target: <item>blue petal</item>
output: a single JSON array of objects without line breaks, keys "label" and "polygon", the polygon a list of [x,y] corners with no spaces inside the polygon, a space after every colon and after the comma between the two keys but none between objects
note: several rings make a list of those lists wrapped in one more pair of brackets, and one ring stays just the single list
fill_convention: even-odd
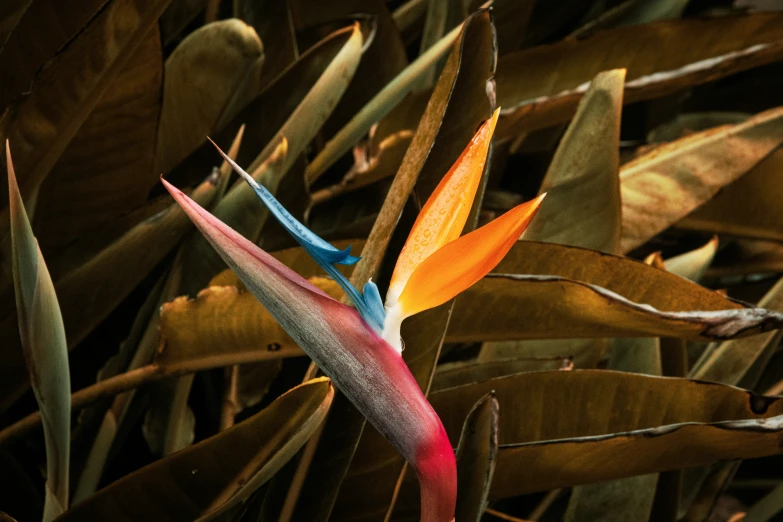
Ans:
[{"label": "blue petal", "polygon": [[364,296],[337,270],[334,264],[352,265],[359,261],[360,257],[350,255],[351,246],[341,251],[315,234],[290,214],[270,192],[256,181],[216,146],[222,156],[240,176],[244,178],[275,217],[292,236],[325,271],[337,282],[350,298],[365,321],[377,331],[382,331],[385,316],[385,312],[381,298],[376,285],[370,281],[364,286]]},{"label": "blue petal", "polygon": [[377,286],[371,279],[363,286],[363,296],[374,321],[376,321],[382,328],[385,318],[385,308]]},{"label": "blue petal", "polygon": [[[378,333],[382,332],[385,314],[381,303],[381,315],[379,316],[378,311],[374,303],[370,305],[366,295],[362,295],[338,269],[333,264],[322,264],[316,256],[303,245],[303,246],[326,272],[337,282],[350,298],[365,321]],[[377,300],[380,304],[380,296],[378,295]],[[374,291],[377,293],[377,286]],[[374,283],[370,283],[374,287]]]},{"label": "blue petal", "polygon": [[308,245],[308,249],[318,253],[319,257],[328,262],[348,265],[352,265],[359,261],[359,257],[350,255],[351,247],[341,250],[336,248],[315,234],[290,214],[266,188],[254,181],[252,187],[261,200],[266,204],[270,211],[294,238],[303,246]]}]

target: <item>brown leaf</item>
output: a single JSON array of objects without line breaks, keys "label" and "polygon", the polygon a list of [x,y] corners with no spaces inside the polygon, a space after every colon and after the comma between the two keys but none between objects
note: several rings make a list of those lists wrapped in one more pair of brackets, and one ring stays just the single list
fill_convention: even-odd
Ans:
[{"label": "brown leaf", "polygon": [[567,121],[572,116],[589,80],[602,70],[627,67],[628,71],[624,102],[629,103],[661,96],[689,86],[717,79],[736,72],[774,61],[783,53],[783,15],[776,13],[717,18],[666,21],[642,26],[626,27],[600,32],[586,39],[567,39],[557,43],[514,52],[503,56],[498,65],[498,105],[503,108],[497,131],[500,138],[512,138],[522,133]]},{"label": "brown leaf", "polygon": [[265,50],[264,74],[260,80],[263,87],[274,79],[299,58],[299,49],[296,38],[296,33],[291,16],[290,6],[288,0],[267,0],[263,2],[258,2],[254,0],[242,0],[234,4],[239,7],[242,19],[254,28],[262,42],[275,43]]},{"label": "brown leaf", "polygon": [[448,363],[437,366],[435,374],[430,391],[435,392],[444,389],[517,373],[560,369],[565,370],[570,370],[574,364],[569,357],[549,356],[551,357],[519,357],[503,359],[483,360],[464,362]]},{"label": "brown leaf", "polygon": [[598,74],[592,81],[550,164],[539,192],[548,194],[538,214],[525,232],[524,237],[529,240],[544,241],[594,249],[610,253],[618,253],[621,223],[620,183],[618,178],[620,122],[625,69],[618,69]]},{"label": "brown leaf", "polygon": [[[525,373],[434,393],[430,400],[441,418],[452,441],[456,441],[464,418],[477,399],[494,389],[503,415],[499,428],[499,451],[489,500],[557,488],[700,465],[724,459],[756,457],[781,453],[778,442],[783,426],[783,403],[780,398],[761,397],[734,387],[676,378],[665,378],[601,370],[583,370],[570,372],[541,372]],[[414,480],[403,482],[399,505],[405,507],[404,513],[413,511],[418,494]]]},{"label": "brown leaf", "polygon": [[622,166],[620,173],[623,218],[622,251],[627,252],[642,244],[655,235],[677,222],[714,196],[720,189],[744,175],[783,142],[783,107],[763,112],[740,124],[720,127],[701,132],[661,146]]},{"label": "brown leaf", "polygon": [[151,188],[156,182],[160,173],[153,170],[157,130],[161,107],[162,71],[162,52],[158,27],[153,27],[105,90],[90,115],[73,138],[48,176],[40,191],[34,222],[45,252],[52,252],[91,232],[97,225],[111,220],[143,205]]},{"label": "brown leaf", "polygon": [[104,4],[106,0],[88,0],[80,2],[63,2],[55,0],[39,0],[22,2],[17,0],[4,1],[0,18],[0,70],[4,71],[4,81],[0,83],[0,110],[6,107],[17,97],[28,90],[39,68],[48,61],[82,29]]},{"label": "brown leaf", "polygon": [[498,429],[499,408],[497,400],[491,392],[479,400],[469,412],[463,426],[456,452],[458,470],[457,503],[455,518],[465,522],[479,522],[487,506],[487,499],[493,478],[498,446]]},{"label": "brown leaf", "polygon": [[588,337],[671,336],[695,340],[728,339],[778,328],[783,317],[775,312],[746,307],[680,277],[632,260],[572,247],[522,241],[517,243],[493,273],[470,288],[458,298],[447,339],[452,342]]},{"label": "brown leaf", "polygon": [[[29,198],[35,194],[71,140],[100,100],[101,96],[142,42],[167,4],[169,0],[111,0],[53,59],[46,63],[36,76],[29,94],[7,109],[0,121],[0,138],[11,141],[23,196]],[[0,231],[6,230],[7,211],[0,216]],[[0,195],[0,200],[6,196],[4,187]]]},{"label": "brown leaf", "polygon": [[783,197],[783,190],[779,181],[783,165],[783,150],[778,149],[764,159],[746,174],[726,186],[712,199],[686,216],[676,226],[683,229],[705,231],[755,239],[779,241],[783,240],[783,214],[780,203]]},{"label": "brown leaf", "polygon": [[[180,297],[162,307],[160,327],[162,343],[154,362],[168,372],[178,372],[181,368],[194,366],[205,367],[225,366],[304,355],[302,351],[252,294],[233,286],[212,286],[200,292],[196,298]],[[340,297],[341,291],[334,281],[325,279],[314,279],[313,282],[333,296]]]},{"label": "brown leaf", "polygon": [[56,520],[63,522],[69,521],[130,520],[203,521],[214,520],[221,514],[245,502],[254,491],[275,475],[309,438],[323,421],[333,397],[333,388],[329,379],[319,378],[308,382],[289,391],[259,413],[227,430],[182,451],[151,464],[113,483],[65,513]]}]

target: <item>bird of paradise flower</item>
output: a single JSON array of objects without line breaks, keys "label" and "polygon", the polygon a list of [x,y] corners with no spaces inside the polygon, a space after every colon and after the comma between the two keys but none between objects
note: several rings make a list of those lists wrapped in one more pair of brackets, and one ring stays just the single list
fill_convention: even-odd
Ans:
[{"label": "bird of paradise flower", "polygon": [[498,114],[497,110],[481,127],[424,205],[399,256],[384,303],[376,285],[369,280],[360,292],[336,269],[335,264],[353,265],[361,259],[350,254],[350,249],[339,250],[313,233],[286,211],[274,197],[219,149],[222,156],[250,185],[280,223],[348,295],[356,308],[340,303],[207,212],[175,187],[163,180],[164,185],[219,254],[270,313],[381,434],[385,436],[417,472],[421,493],[421,521],[426,522],[449,522],[454,519],[457,483],[454,451],[443,426],[401,356],[400,326],[404,318],[445,303],[476,282],[495,267],[519,238],[539,208],[543,196],[516,207],[481,228],[460,237],[478,189]]}]

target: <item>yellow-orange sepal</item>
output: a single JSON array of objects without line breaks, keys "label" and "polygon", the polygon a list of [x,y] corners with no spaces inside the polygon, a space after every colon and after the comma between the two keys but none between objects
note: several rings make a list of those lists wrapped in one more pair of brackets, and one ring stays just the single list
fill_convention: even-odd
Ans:
[{"label": "yellow-orange sepal", "polygon": [[421,210],[396,263],[386,298],[386,306],[393,306],[414,270],[426,259],[440,248],[459,237],[467,220],[483,173],[489,147],[500,110],[496,110],[491,118],[484,122],[460,156],[438,185]]},{"label": "yellow-orange sepal", "polygon": [[537,211],[545,195],[541,195],[537,198],[516,207],[484,226],[443,246],[426,259],[413,271],[398,300],[400,315],[406,317],[443,304],[477,282],[494,268],[499,263],[525,230]]}]

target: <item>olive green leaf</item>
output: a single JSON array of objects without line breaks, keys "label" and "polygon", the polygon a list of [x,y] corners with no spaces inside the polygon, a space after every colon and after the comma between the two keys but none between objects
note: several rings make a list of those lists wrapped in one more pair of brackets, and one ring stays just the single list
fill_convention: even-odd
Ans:
[{"label": "olive green leaf", "polygon": [[212,135],[235,117],[244,106],[259,93],[261,70],[264,60],[264,50],[261,41],[252,27],[237,19],[229,19],[205,25],[187,36],[176,48],[166,60],[163,100],[158,131],[154,171],[159,174],[167,172],[200,146],[208,135]]}]

